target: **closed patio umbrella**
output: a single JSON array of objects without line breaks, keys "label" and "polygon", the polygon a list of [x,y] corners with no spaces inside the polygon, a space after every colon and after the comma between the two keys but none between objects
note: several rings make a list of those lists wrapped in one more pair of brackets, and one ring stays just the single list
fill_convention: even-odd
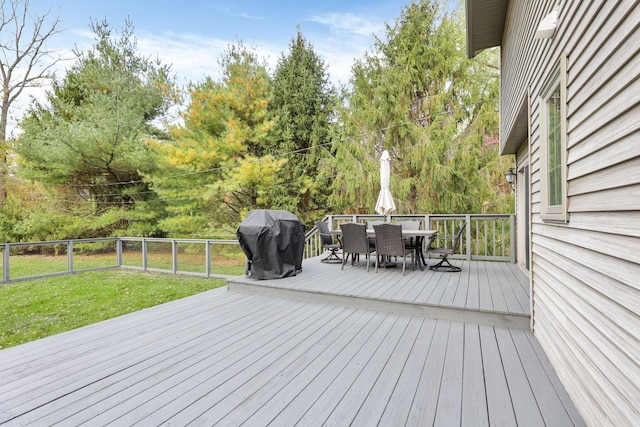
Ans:
[{"label": "closed patio umbrella", "polygon": [[387,215],[397,209],[391,193],[389,189],[390,185],[390,156],[387,150],[384,150],[380,160],[381,163],[380,168],[380,180],[381,188],[375,208],[376,212],[381,215]]}]

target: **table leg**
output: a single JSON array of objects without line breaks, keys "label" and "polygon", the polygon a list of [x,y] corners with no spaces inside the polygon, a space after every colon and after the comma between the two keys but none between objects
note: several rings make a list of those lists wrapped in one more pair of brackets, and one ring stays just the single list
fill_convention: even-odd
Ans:
[{"label": "table leg", "polygon": [[416,236],[416,259],[419,269],[423,271],[426,264],[422,247],[424,238],[423,236]]}]

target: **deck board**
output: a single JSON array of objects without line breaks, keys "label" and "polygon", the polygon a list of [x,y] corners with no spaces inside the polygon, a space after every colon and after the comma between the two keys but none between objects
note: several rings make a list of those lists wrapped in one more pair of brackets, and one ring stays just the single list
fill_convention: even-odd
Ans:
[{"label": "deck board", "polygon": [[404,336],[410,320],[408,317],[399,318],[385,338],[375,350],[357,377],[351,384],[341,400],[332,409],[330,415],[321,423],[324,425],[333,425],[344,424],[348,425],[352,423],[354,416],[357,416],[364,401],[368,397],[382,370],[390,360],[391,356],[402,337]]},{"label": "deck board", "polygon": [[479,267],[479,263],[469,263],[468,273],[469,273],[467,280],[468,280],[468,288],[467,299],[464,303],[464,306],[472,310],[480,308],[480,280],[478,271]]},{"label": "deck board", "polygon": [[570,417],[573,424],[577,426],[584,425],[583,421],[569,397],[565,389],[560,382],[540,344],[532,334],[524,334],[524,336],[516,335],[516,336],[528,339],[530,347],[537,357],[544,372],[544,375],[541,374],[540,378],[547,378],[551,384],[553,391],[549,388],[544,392],[550,394],[555,394],[559,399],[564,409]]},{"label": "deck board", "polygon": [[[149,387],[150,382],[158,386],[163,383],[163,375],[167,370],[167,363],[163,361],[153,364],[159,359],[168,357],[169,368],[174,371],[193,363],[193,354],[198,355],[201,360],[214,355],[222,358],[226,355],[219,350],[236,339],[236,334],[241,334],[240,327],[250,331],[252,316],[235,316],[236,328],[230,327],[228,317],[223,319],[215,315],[208,319],[213,327],[172,318],[177,323],[188,324],[194,331],[198,331],[195,339],[190,335],[184,334],[184,330],[178,330],[176,334],[159,337],[152,351],[155,358],[145,353],[139,353],[133,342],[120,342],[115,345],[126,352],[129,357],[121,360],[112,360],[111,375],[107,372],[102,373],[104,380],[82,387],[80,383],[77,391],[63,397],[72,396],[81,398],[86,409],[80,410],[69,401],[67,407],[57,412],[56,417],[60,417],[70,423],[74,421],[82,422],[96,418],[99,414],[110,411],[121,413],[125,410],[123,403],[134,406],[136,401],[154,395],[154,389]],[[261,316],[272,319],[274,315],[285,316],[292,311],[281,313],[282,303],[269,307],[268,303]],[[95,360],[96,356],[104,354],[108,357],[110,352],[102,351],[90,356],[90,360]],[[190,312],[189,320],[203,316],[203,313]],[[252,335],[260,334],[266,331],[256,326]],[[162,339],[162,338],[180,336],[180,341]],[[60,405],[60,401],[54,401],[53,407]],[[216,337],[211,341],[206,340],[210,336]],[[60,394],[69,392],[61,388]],[[238,349],[233,347],[226,354]],[[167,351],[167,345],[172,346],[171,350]],[[201,333],[206,326],[206,334]]]},{"label": "deck board", "polygon": [[449,324],[449,335],[447,343],[446,356],[443,368],[436,410],[435,425],[461,425],[462,407],[463,358],[464,340],[464,324],[458,322]]},{"label": "deck board", "polygon": [[[246,422],[249,426],[265,419],[273,419],[283,412],[296,397],[305,392],[316,393],[318,389],[322,389],[339,374],[340,370],[354,355],[358,348],[364,344],[370,335],[361,333],[376,314],[373,312],[363,312],[354,324],[345,324],[346,331],[325,350],[296,374],[290,376],[291,371],[282,372],[269,386],[270,392],[265,394],[266,388],[262,389],[240,404],[230,413],[221,420],[222,424],[233,425],[239,425]],[[314,387],[316,391],[308,390],[309,385],[318,382]]]},{"label": "deck board", "polygon": [[[134,425],[183,424],[204,425],[400,425],[524,425],[541,422],[560,426],[583,424],[531,331],[316,302],[236,292],[231,287],[218,289],[41,340],[0,351],[0,424],[69,425]],[[484,291],[494,292],[491,301],[513,281],[522,290],[522,283],[509,267],[463,262],[463,274],[449,274],[415,270],[404,275],[396,268],[366,273],[362,263],[335,270],[309,265],[299,277],[266,282],[316,293],[322,285],[357,300],[362,296],[413,303],[428,292],[442,304],[480,305]],[[508,298],[520,302],[517,287]]]},{"label": "deck board", "polygon": [[540,409],[540,415],[544,417],[544,422],[548,425],[555,423],[567,424],[571,423],[570,415],[565,410],[562,404],[562,399],[556,393],[555,388],[550,389],[548,382],[543,380],[547,377],[544,369],[533,348],[529,347],[530,343],[524,334],[519,331],[510,331],[516,349],[524,370],[537,404]]},{"label": "deck board", "polygon": [[428,353],[434,333],[436,322],[431,320],[423,319],[417,338],[395,386],[391,396],[385,405],[384,412],[381,417],[379,425],[387,425],[392,426],[405,425],[415,397],[420,378],[420,374],[423,370],[424,366],[424,355]]},{"label": "deck board", "polygon": [[353,420],[353,425],[376,425],[380,419],[394,390],[408,358],[415,345],[423,320],[419,318],[412,318],[403,335],[388,359],[384,362],[384,366],[380,374],[371,388],[365,400]]},{"label": "deck board", "polygon": [[502,288],[500,278],[500,271],[497,263],[486,263],[487,273],[489,280],[492,305],[490,309],[494,311],[505,312],[509,312],[509,306],[505,297],[504,291]]},{"label": "deck board", "polygon": [[[131,421],[141,419],[150,424],[161,424],[174,417],[178,419],[183,416],[194,417],[234,391],[246,381],[250,380],[268,367],[275,366],[276,362],[285,363],[296,355],[292,351],[299,340],[312,339],[327,323],[315,324],[327,316],[330,326],[337,323],[336,316],[340,310],[327,308],[313,309],[303,317],[291,319],[295,324],[290,329],[282,322],[270,333],[264,334],[258,339],[252,337],[252,343],[242,343],[242,348],[238,351],[228,351],[221,357],[208,357],[198,361],[187,370],[172,376],[156,392],[156,397],[151,404],[140,402],[133,412],[117,420],[127,426]],[[314,326],[309,327],[308,321]],[[302,347],[295,350],[301,351]],[[130,405],[130,400],[125,404]]]},{"label": "deck board", "polygon": [[478,270],[479,289],[480,299],[480,304],[479,308],[482,310],[496,310],[493,301],[492,288],[493,282],[490,281],[490,275],[487,266],[491,265],[488,263],[476,263]]},{"label": "deck board", "polygon": [[482,352],[480,334],[478,325],[465,324],[464,337],[464,350],[462,416],[461,425],[475,425],[479,427],[488,425],[489,420],[487,411],[484,370],[482,368]]},{"label": "deck board", "polygon": [[502,361],[510,392],[511,400],[518,425],[526,425],[537,426],[544,425],[544,421],[536,401],[534,394],[519,357],[509,331],[504,329],[496,329],[496,336],[502,357]]},{"label": "deck board", "polygon": [[500,351],[495,334],[495,329],[483,326],[479,326],[482,345],[482,355],[486,388],[487,406],[489,419],[498,419],[503,420],[503,425],[512,426],[517,425],[516,419],[511,400],[510,393],[505,372],[502,363]]},{"label": "deck board", "polygon": [[324,420],[343,397],[347,389],[355,380],[371,357],[372,353],[377,349],[394,325],[398,316],[393,314],[377,313],[365,330],[358,335],[359,339],[355,340],[342,357],[336,360],[311,383],[305,386],[303,391],[286,404],[285,408],[273,419],[273,425],[293,424],[299,422],[303,425],[318,425]]},{"label": "deck board", "polygon": [[[290,378],[298,374],[306,359],[314,359],[326,344],[334,341],[339,333],[338,326],[344,319],[336,309],[334,313],[326,313],[323,318],[315,319],[311,333],[307,332],[295,340],[288,340],[283,343],[278,341],[272,342],[270,346],[263,346],[265,353],[244,365],[229,378],[221,384],[219,378],[211,378],[192,391],[196,396],[185,395],[182,399],[191,400],[198,395],[206,392],[206,398],[202,398],[189,405],[188,410],[184,410],[165,420],[157,417],[150,418],[151,423],[159,422],[177,425],[185,425],[191,422],[201,423],[205,425],[211,425],[219,421],[231,411],[235,411],[238,406],[252,395],[252,391],[258,391],[261,397],[270,395],[272,387],[267,387],[270,380],[276,379],[281,375]],[[180,401],[174,405],[181,406]],[[172,411],[170,406],[167,411]]]},{"label": "deck board", "polygon": [[366,272],[366,263],[361,261],[342,269],[338,265],[321,263],[318,259],[307,259],[303,265],[303,271],[298,276],[275,280],[255,280],[247,276],[230,279],[229,286],[235,291],[251,292],[280,297],[306,299],[329,303],[379,310],[389,303],[397,303],[393,309],[407,308],[403,314],[414,315],[423,312],[435,318],[466,322],[472,322],[499,326],[529,328],[530,299],[521,286],[527,279],[517,266],[502,262],[474,262],[455,260],[463,269],[458,273],[439,272],[426,269],[409,271],[404,276],[399,268],[381,269],[377,272]]},{"label": "deck board", "polygon": [[407,421],[407,425],[433,425],[435,417],[440,386],[443,373],[446,354],[447,342],[449,335],[449,323],[444,321],[438,321],[434,330],[431,344],[424,360],[417,390],[412,400],[412,404]]}]

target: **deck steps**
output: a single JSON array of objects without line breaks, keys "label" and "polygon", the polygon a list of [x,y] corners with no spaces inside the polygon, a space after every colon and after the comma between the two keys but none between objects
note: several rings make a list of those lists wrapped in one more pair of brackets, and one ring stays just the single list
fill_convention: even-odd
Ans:
[{"label": "deck steps", "polygon": [[417,270],[408,272],[403,276],[400,271],[392,270],[376,273],[366,270],[366,264],[351,266],[327,265],[311,259],[305,261],[302,272],[294,277],[269,280],[258,280],[245,275],[229,278],[227,282],[230,291],[289,299],[306,302],[330,304],[354,308],[406,315],[525,330],[530,329],[529,296],[525,286],[526,280],[523,274],[507,263],[491,262],[462,262],[463,273],[447,273]]},{"label": "deck steps", "polygon": [[235,278],[227,283],[230,291],[247,293],[257,295],[285,298],[299,301],[337,305],[351,308],[371,310],[411,316],[417,316],[435,319],[446,320],[516,329],[522,329],[526,330],[530,328],[530,316],[522,314],[488,311],[448,306],[441,306],[425,303],[420,303],[362,296],[315,291],[282,288],[261,284],[254,279],[253,283]]}]

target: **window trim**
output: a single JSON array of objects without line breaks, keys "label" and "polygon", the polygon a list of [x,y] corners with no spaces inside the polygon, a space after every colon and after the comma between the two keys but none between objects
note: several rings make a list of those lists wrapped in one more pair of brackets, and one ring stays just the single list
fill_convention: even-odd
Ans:
[{"label": "window trim", "polygon": [[[541,164],[541,217],[544,222],[568,223],[568,214],[567,207],[568,203],[567,188],[567,59],[566,54],[562,54],[558,64],[554,68],[554,72],[545,86],[539,99]],[[549,158],[547,104],[553,93],[557,90],[559,85],[560,91],[560,147],[561,200],[561,204],[555,205],[549,205],[549,195],[550,197],[548,162]]]}]

